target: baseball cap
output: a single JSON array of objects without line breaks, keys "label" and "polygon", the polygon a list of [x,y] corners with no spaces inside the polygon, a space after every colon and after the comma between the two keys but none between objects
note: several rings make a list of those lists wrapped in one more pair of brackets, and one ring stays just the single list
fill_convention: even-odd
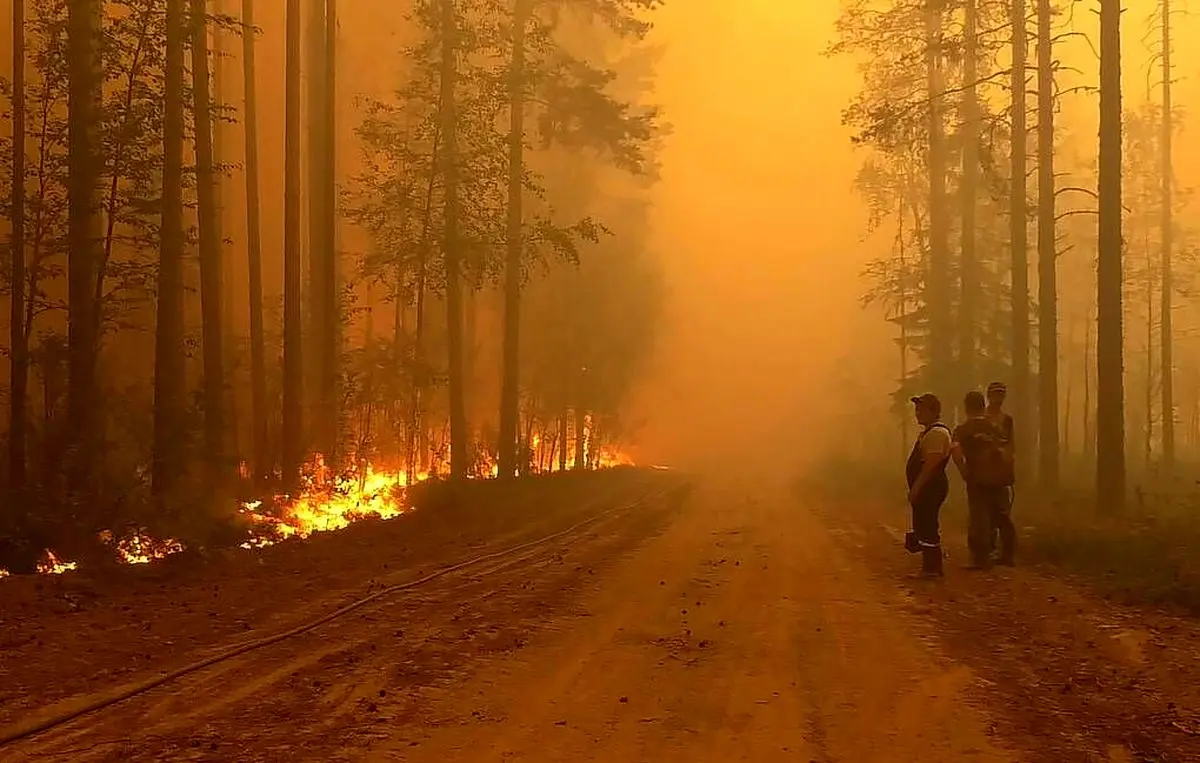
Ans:
[{"label": "baseball cap", "polygon": [[1003,382],[999,381],[993,381],[988,384],[987,389],[987,394],[998,393],[1006,394],[1007,388]]},{"label": "baseball cap", "polygon": [[927,407],[936,413],[940,414],[942,406],[939,398],[935,395],[931,393],[925,393],[920,395],[911,397],[910,400],[914,405]]}]

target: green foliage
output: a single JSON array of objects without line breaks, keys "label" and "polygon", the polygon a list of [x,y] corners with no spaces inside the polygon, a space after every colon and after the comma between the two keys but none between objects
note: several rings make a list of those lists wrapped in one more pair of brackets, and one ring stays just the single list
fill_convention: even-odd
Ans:
[{"label": "green foliage", "polygon": [[[657,109],[616,95],[627,78],[614,67],[646,69],[653,59],[639,58],[633,66],[619,56],[650,29],[640,15],[658,5],[657,0],[532,0],[527,27],[525,69],[511,72],[511,3],[473,0],[458,5],[461,56],[456,101],[459,115],[456,163],[461,201],[460,216],[465,276],[476,289],[496,284],[502,276],[507,232],[509,137],[507,133],[510,87],[523,87],[530,116],[524,174],[524,282],[534,304],[526,304],[525,346],[555,350],[544,355],[535,348],[523,374],[526,398],[550,419],[579,404],[584,390],[575,372],[586,365],[603,370],[604,385],[593,383],[587,406],[603,406],[610,416],[644,359],[658,304],[659,280],[639,241],[645,223],[639,211],[615,221],[620,230],[588,213],[596,169],[606,166],[649,178],[655,173],[654,140],[659,129]],[[417,2],[410,16],[422,37],[403,52],[407,77],[388,99],[367,101],[357,131],[365,167],[344,194],[348,217],[370,235],[371,249],[361,258],[359,276],[385,286],[389,301],[405,310],[421,295],[439,296],[445,291],[445,260],[440,232],[444,212],[439,115],[441,17],[436,2]],[[436,368],[422,374],[409,334],[370,354],[393,357],[398,372],[436,380]],[[555,296],[569,288],[571,306],[538,307],[541,280]],[[411,396],[413,389],[376,389],[374,395]],[[558,170],[563,164],[581,173],[579,185]]]},{"label": "green foliage", "polygon": [[[925,2],[894,0],[882,7],[867,0],[847,2],[838,23],[838,38],[829,53],[857,58],[863,84],[843,113],[843,123],[853,131],[852,140],[865,155],[855,183],[867,206],[870,233],[894,225],[890,249],[865,267],[863,305],[880,309],[887,320],[895,324],[913,361],[892,396],[898,408],[907,411],[907,398],[928,387],[929,317],[926,302],[930,240],[929,107]],[[1007,220],[1009,138],[1005,115],[983,102],[981,116],[979,186],[976,196],[977,301],[972,379],[964,378],[959,358],[950,373],[964,388],[978,384],[982,378],[1003,378],[1009,374],[1011,325]],[[941,31],[942,75],[947,91],[939,100],[946,126],[946,198],[952,256],[961,241],[960,201],[961,161],[964,132],[958,113],[962,99],[962,41],[957,24],[947,22]],[[979,39],[981,80],[975,84],[983,91],[995,78],[997,52],[1007,41],[994,30]],[[982,3],[982,27],[1003,30],[1003,6]],[[951,315],[958,313],[958,256],[951,257]]]}]

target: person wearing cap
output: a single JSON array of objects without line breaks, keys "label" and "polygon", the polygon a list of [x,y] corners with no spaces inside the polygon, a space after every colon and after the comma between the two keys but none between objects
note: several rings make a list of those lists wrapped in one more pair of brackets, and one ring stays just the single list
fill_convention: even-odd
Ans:
[{"label": "person wearing cap", "polygon": [[1011,483],[1010,461],[1005,450],[1007,439],[1001,428],[988,417],[984,395],[972,389],[964,398],[964,410],[968,418],[954,429],[952,456],[966,485],[969,517],[968,532],[968,547],[972,558],[971,569],[985,569],[991,567],[995,533],[999,531],[1002,549],[1010,556],[1015,534],[1010,515],[1009,487]]},{"label": "person wearing cap", "polygon": [[998,380],[989,383],[986,390],[987,402],[986,415],[989,420],[1001,430],[1008,453],[1011,457],[1014,451],[1014,425],[1012,416],[1003,409],[1007,393],[1006,385]]},{"label": "person wearing cap", "polygon": [[[1014,423],[1012,416],[1003,409],[1007,393],[1006,385],[1000,381],[992,381],[987,387],[987,418],[1001,431],[1003,451],[1007,459],[1008,473],[1005,493],[1007,502],[1001,522],[1001,528],[1005,523],[1011,526],[1011,515],[1014,495],[1015,473],[1015,446]],[[999,562],[1007,566],[1014,564],[1014,553],[1015,533],[1009,538],[1010,542],[1006,544],[1002,533],[997,530],[990,534],[991,550],[995,552],[997,535],[1000,534],[1000,553]]]},{"label": "person wearing cap", "polygon": [[916,419],[921,428],[906,465],[906,478],[909,489],[908,499],[912,512],[912,532],[906,540],[906,547],[913,552],[920,551],[922,558],[921,575],[934,578],[943,574],[943,559],[940,535],[940,510],[949,493],[949,484],[946,468],[951,456],[952,439],[950,430],[941,420],[941,402],[934,394],[928,393],[911,398]]}]

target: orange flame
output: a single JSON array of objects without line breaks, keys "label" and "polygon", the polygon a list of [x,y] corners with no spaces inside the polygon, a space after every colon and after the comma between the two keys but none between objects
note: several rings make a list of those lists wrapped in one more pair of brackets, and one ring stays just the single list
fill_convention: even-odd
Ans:
[{"label": "orange flame", "polygon": [[77,569],[78,565],[77,562],[69,562],[61,560],[53,551],[45,550],[44,559],[37,563],[37,571],[42,574],[60,574]]},{"label": "orange flame", "polygon": [[[411,475],[407,469],[386,470],[367,464],[356,473],[334,474],[321,457],[317,457],[304,471],[303,486],[298,495],[277,497],[278,510],[270,514],[263,511],[263,501],[248,501],[239,506],[239,512],[251,525],[251,538],[240,545],[248,549],[266,547],[288,538],[308,538],[311,534],[342,529],[357,521],[368,518],[393,519],[406,511],[403,500],[407,488],[432,477],[427,471]],[[101,540],[112,547],[119,561],[124,564],[145,564],[185,550],[184,544],[178,540],[156,538],[144,530],[140,530],[117,540],[111,531],[101,533]],[[77,569],[77,562],[65,561],[48,548],[36,568],[40,574],[58,574]],[[633,460],[616,450],[602,449],[591,462],[595,468],[603,469],[634,464]],[[481,453],[473,470],[476,477],[498,476],[498,465],[490,454]],[[540,435],[532,437],[532,449],[536,452],[544,445]],[[11,576],[8,571],[0,568],[0,578]],[[546,471],[556,471],[559,465],[553,462]],[[585,438],[585,454],[589,444]]]}]

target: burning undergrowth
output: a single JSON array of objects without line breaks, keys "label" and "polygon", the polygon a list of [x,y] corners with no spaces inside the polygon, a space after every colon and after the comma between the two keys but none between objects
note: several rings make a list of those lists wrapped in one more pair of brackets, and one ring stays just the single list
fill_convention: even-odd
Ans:
[{"label": "burning undergrowth", "polygon": [[[291,539],[304,539],[318,533],[340,530],[362,519],[391,520],[410,510],[409,488],[430,478],[428,473],[409,474],[405,469],[390,470],[367,465],[357,465],[342,473],[335,472],[318,459],[305,469],[301,487],[296,494],[244,501],[237,506],[235,516],[239,526],[245,528],[239,544],[244,549],[260,549]],[[173,538],[161,538],[142,527],[119,532],[105,531],[98,538],[111,552],[116,562],[126,565],[146,564],[185,551],[186,544]],[[61,574],[78,568],[77,562],[64,559],[48,548],[37,562],[36,571],[41,574]],[[619,454],[606,454],[596,459],[594,466],[601,469],[631,465],[631,460]],[[481,478],[495,477],[495,467],[488,467],[474,477]],[[0,569],[0,579],[9,576],[8,570]]]}]

